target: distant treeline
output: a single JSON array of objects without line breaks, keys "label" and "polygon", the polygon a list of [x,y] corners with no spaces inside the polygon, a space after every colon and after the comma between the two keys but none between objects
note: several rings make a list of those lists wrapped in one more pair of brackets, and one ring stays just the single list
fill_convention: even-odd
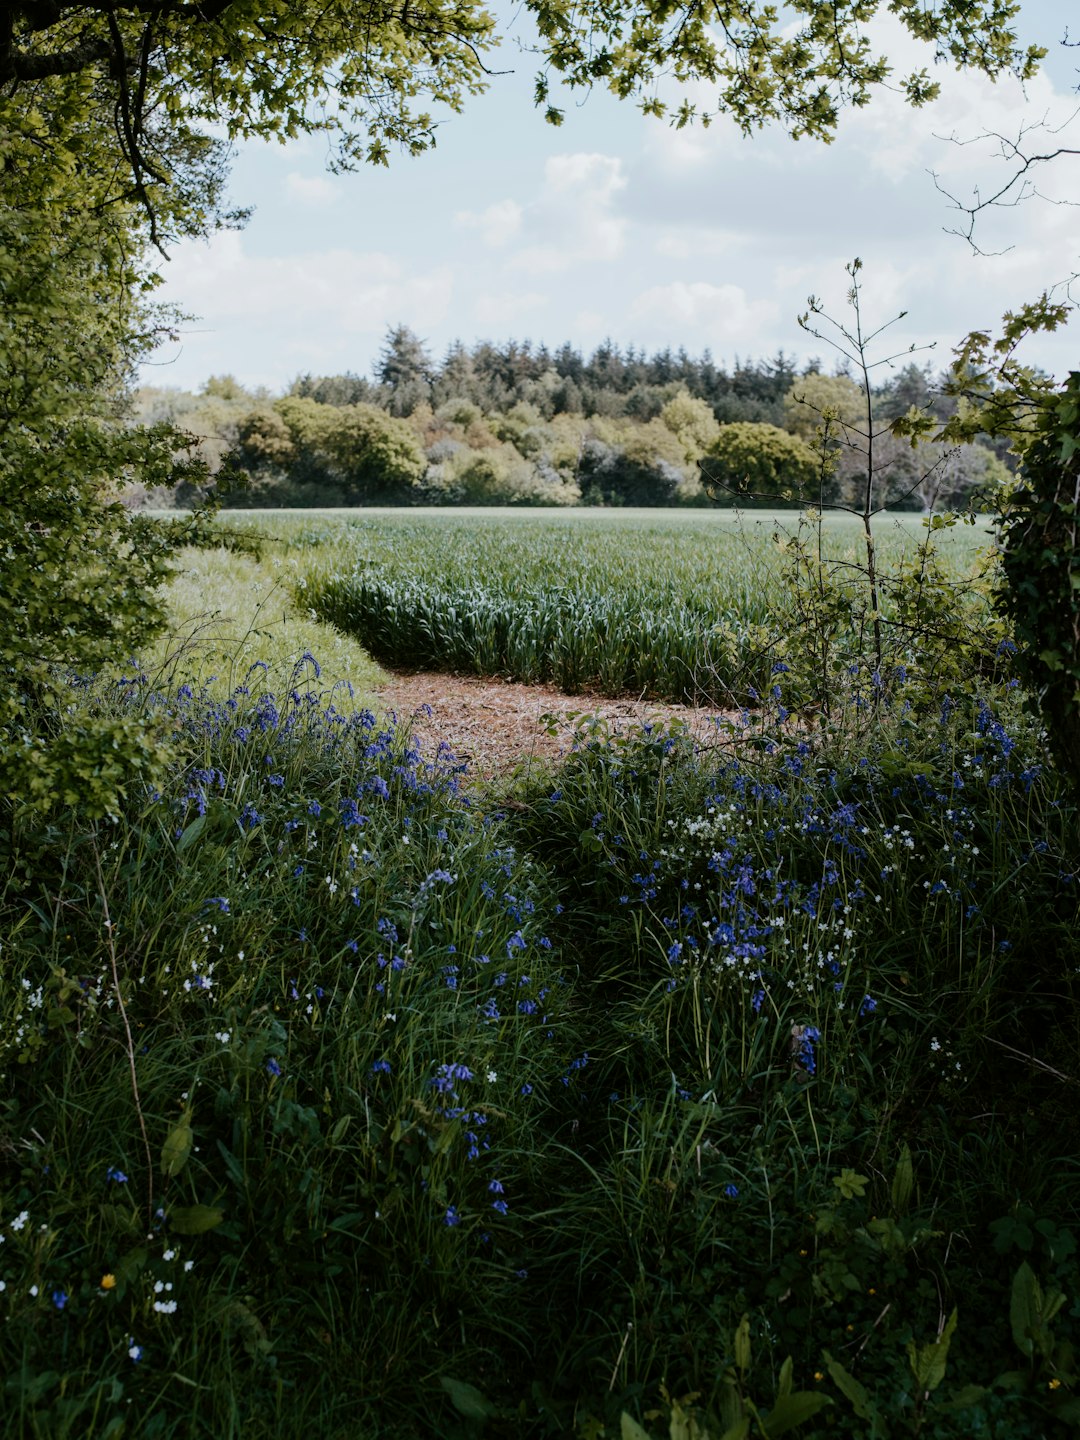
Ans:
[{"label": "distant treeline", "polygon": [[[849,374],[824,374],[815,360],[800,367],[782,351],[769,361],[737,360],[730,372],[706,353],[694,359],[684,350],[647,353],[605,342],[587,358],[568,343],[554,350],[528,342],[453,344],[438,364],[412,330],[400,325],[389,331],[371,379],[354,374],[300,376],[283,396],[245,390],[233,377],[213,377],[198,393],[146,388],[135,397],[138,419],[171,419],[196,436],[214,471],[224,464],[250,482],[228,502],[249,505],[477,504],[646,505],[857,503],[867,481],[866,398]],[[874,441],[876,498],[894,507],[919,510],[967,502],[973,492],[1002,478],[1001,460],[981,444],[950,452],[928,445],[915,450],[885,433]],[[954,403],[941,394],[929,369],[910,364],[889,374],[871,398],[876,429],[915,406],[945,419]],[[830,414],[831,461],[823,468],[816,434],[824,413]],[[163,498],[138,494],[132,503]]]},{"label": "distant treeline", "polygon": [[[568,342],[554,350],[528,341],[480,342],[469,348],[459,341],[450,346],[441,364],[434,362],[423,344],[407,326],[390,330],[370,380],[351,373],[335,376],[304,375],[294,382],[289,393],[330,405],[372,404],[405,418],[425,403],[436,409],[454,399],[469,399],[485,413],[504,413],[519,404],[534,405],[546,419],[561,414],[652,420],[678,389],[707,403],[718,423],[748,422],[784,425],[784,401],[797,377],[821,373],[821,362],[813,359],[802,366],[781,350],[772,360],[736,359],[730,372],[706,351],[698,358],[669,348],[649,354],[606,340],[587,357]],[[932,381],[926,372],[912,365],[889,377],[877,394],[880,415],[887,420],[906,412],[911,406],[933,404]]]}]

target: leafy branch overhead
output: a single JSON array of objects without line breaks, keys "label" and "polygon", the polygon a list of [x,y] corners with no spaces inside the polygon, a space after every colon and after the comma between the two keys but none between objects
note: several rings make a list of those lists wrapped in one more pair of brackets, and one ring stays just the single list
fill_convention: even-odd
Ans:
[{"label": "leafy branch overhead", "polygon": [[[337,166],[387,162],[392,145],[417,153],[434,144],[434,121],[418,100],[459,109],[465,97],[483,90],[491,73],[484,61],[506,37],[491,14],[474,0],[273,0],[87,0],[63,5],[47,0],[17,0],[0,14],[0,121],[31,145],[63,151],[114,198],[134,198],[150,216],[185,190],[196,229],[210,222],[193,180],[193,168],[219,165],[230,141],[245,137],[281,138],[322,130],[335,136]],[[798,0],[799,29],[791,30],[788,13],[758,0],[671,5],[664,0],[526,0],[539,37],[536,98],[554,124],[563,118],[550,93],[553,77],[576,89],[600,85],[660,116],[669,110],[657,87],[667,78],[706,85],[712,98],[679,104],[672,117],[677,125],[729,113],[745,132],[777,122],[795,135],[831,139],[841,108],[866,104],[875,85],[899,86],[914,105],[933,99],[939,88],[925,69],[899,78],[866,33],[881,0]],[[940,62],[1029,77],[1045,51],[1020,45],[1013,24],[1017,0],[946,0],[931,11],[911,0],[894,0],[888,7]],[[208,138],[206,124],[222,126],[228,141]]]}]

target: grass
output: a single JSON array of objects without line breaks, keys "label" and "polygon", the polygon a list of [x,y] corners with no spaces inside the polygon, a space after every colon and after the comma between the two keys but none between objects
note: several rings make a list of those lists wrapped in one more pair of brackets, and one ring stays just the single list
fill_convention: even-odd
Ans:
[{"label": "grass", "polygon": [[[658,517],[654,512],[480,512],[468,515],[409,511],[254,522],[256,532],[285,548],[279,563],[290,568],[296,593],[319,617],[358,639],[386,663],[472,672],[528,682],[551,681],[572,694],[580,689],[730,705],[764,689],[773,664],[791,649],[791,597],[786,591],[779,543],[799,530],[797,515],[754,516],[744,527],[728,511]],[[878,541],[879,562],[887,570],[916,552],[922,526],[910,518],[886,524]],[[859,527],[848,517],[829,522],[824,533],[827,552],[843,565],[860,563]],[[984,534],[965,532],[951,537],[947,553],[956,576],[971,565]]]},{"label": "grass", "polygon": [[[0,1368],[5,1376],[4,1434],[16,1437],[474,1437],[745,1435],[1046,1437],[1073,1434],[1079,1419],[1076,1056],[1080,1037],[1080,851],[1075,804],[1007,677],[977,674],[928,707],[925,687],[898,675],[869,703],[863,674],[848,675],[834,725],[791,730],[785,670],[724,748],[697,752],[676,727],[613,738],[589,721],[561,769],[493,797],[461,787],[461,766],[318,683],[308,663],[280,685],[257,668],[229,690],[140,682],[93,704],[140,704],[174,735],[175,762],[111,822],[9,813],[0,915],[6,983],[0,995]],[[335,545],[338,521],[303,520],[274,564],[304,573],[320,526]]]},{"label": "grass", "polygon": [[356,641],[306,612],[295,602],[285,578],[257,557],[224,549],[187,547],[178,553],[173,580],[168,588],[169,629],[144,663],[164,678],[180,675],[189,683],[209,686],[215,693],[228,694],[256,659],[270,666],[270,686],[281,690],[304,653],[318,655],[326,689],[352,684],[360,703],[380,681],[384,673]]}]

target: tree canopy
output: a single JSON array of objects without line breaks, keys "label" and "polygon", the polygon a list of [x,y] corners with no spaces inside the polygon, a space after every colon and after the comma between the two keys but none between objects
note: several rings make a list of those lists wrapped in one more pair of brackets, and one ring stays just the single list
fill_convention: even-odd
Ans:
[{"label": "tree canopy", "polygon": [[[492,14],[473,0],[219,0],[17,0],[0,8],[0,127],[9,132],[5,165],[20,147],[40,161],[46,151],[103,201],[138,199],[154,227],[198,229],[222,220],[221,183],[230,143],[242,137],[289,138],[303,132],[324,131],[335,137],[337,166],[386,161],[394,145],[416,153],[434,142],[428,100],[454,109],[487,84],[487,58],[503,38]],[[943,0],[933,8],[903,0],[800,0],[788,11],[758,0],[715,0],[708,6],[651,0],[525,0],[539,38],[536,98],[556,124],[563,115],[551,97],[553,77],[578,88],[602,85],[660,116],[669,110],[660,82],[703,82],[712,99],[702,104],[680,101],[672,117],[678,125],[728,112],[745,131],[776,122],[794,134],[829,139],[845,105],[863,106],[881,83],[900,87],[912,104],[923,104],[939,91],[926,69],[899,77],[871,41],[867,25],[880,10],[893,13],[928,49],[928,59],[1028,77],[1044,51],[1020,45],[1013,24],[1019,0]]]}]

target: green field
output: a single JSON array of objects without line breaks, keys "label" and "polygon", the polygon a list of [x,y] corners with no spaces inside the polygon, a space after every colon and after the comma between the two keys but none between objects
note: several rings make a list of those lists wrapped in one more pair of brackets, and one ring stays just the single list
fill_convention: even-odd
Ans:
[{"label": "green field", "polygon": [[[457,670],[529,682],[550,681],[565,690],[727,704],[765,686],[772,667],[791,647],[794,599],[784,586],[781,544],[800,533],[798,514],[788,512],[734,516],[731,512],[567,511],[440,511],[325,512],[318,517],[246,518],[239,524],[264,536],[314,615],[360,641],[378,660],[398,666]],[[917,518],[878,518],[878,562],[886,576],[915,551],[926,532]],[[829,558],[856,566],[865,559],[861,527],[850,516],[826,521],[823,544]],[[944,548],[950,573],[959,579],[969,571],[989,538],[981,531],[958,529],[948,533]],[[852,626],[863,599],[855,569],[841,572]],[[897,663],[914,657],[902,646],[894,646]],[[801,533],[816,548],[811,526]]]}]

